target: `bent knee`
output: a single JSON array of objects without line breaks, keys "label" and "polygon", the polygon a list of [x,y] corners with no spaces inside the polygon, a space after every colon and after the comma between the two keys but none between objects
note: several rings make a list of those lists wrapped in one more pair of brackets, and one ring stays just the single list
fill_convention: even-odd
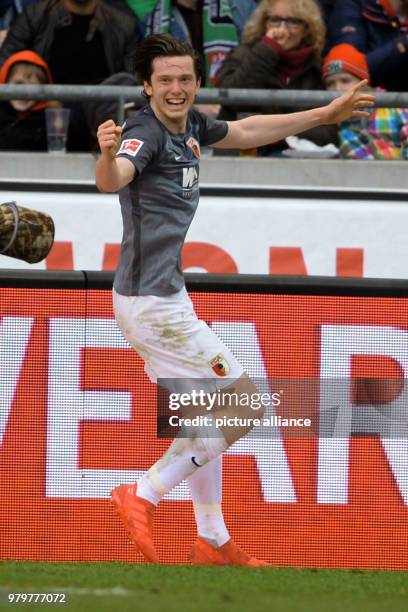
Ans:
[{"label": "bent knee", "polygon": [[240,378],[236,380],[233,384],[224,390],[228,392],[234,392],[237,397],[236,409],[240,416],[250,419],[260,419],[264,416],[265,410],[264,395],[245,372]]}]

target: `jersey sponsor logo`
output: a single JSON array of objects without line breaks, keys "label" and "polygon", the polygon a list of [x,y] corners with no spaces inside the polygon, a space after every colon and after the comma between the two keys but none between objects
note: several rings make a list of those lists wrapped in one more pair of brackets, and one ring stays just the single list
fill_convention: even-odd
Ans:
[{"label": "jersey sponsor logo", "polygon": [[200,146],[198,142],[195,138],[191,137],[190,137],[186,144],[193,150],[194,155],[198,158],[200,158],[201,153],[200,150]]},{"label": "jersey sponsor logo", "polygon": [[220,353],[209,362],[212,369],[218,376],[227,376],[230,371],[230,367],[224,356]]},{"label": "jersey sponsor logo", "polygon": [[118,154],[119,153],[124,153],[131,156],[135,157],[145,142],[137,139],[126,139],[122,141]]},{"label": "jersey sponsor logo", "polygon": [[190,167],[188,168],[183,168],[183,183],[182,181],[183,190],[192,190],[194,186],[198,183],[198,173],[196,168],[194,167]]}]

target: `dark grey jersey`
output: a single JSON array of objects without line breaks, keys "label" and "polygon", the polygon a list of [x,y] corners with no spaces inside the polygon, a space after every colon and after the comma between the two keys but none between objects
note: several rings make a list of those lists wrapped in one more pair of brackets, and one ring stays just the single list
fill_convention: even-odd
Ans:
[{"label": "dark grey jersey", "polygon": [[133,181],[119,192],[119,196],[123,221],[123,235],[119,265],[115,275],[114,288],[121,295],[144,295],[167,296],[180,290],[185,285],[181,265],[181,252],[185,237],[196,210],[199,199],[199,167],[200,145],[210,145],[222,139],[227,133],[228,127],[225,122],[210,119],[207,115],[194,110],[189,112],[185,134],[172,134],[156,117],[149,105],[126,121],[123,129],[121,146],[117,155],[129,159],[135,166],[138,174]]}]

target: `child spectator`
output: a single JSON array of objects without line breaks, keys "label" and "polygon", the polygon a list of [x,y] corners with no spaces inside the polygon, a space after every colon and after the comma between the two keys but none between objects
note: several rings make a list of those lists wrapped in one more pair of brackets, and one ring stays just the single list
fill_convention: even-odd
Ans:
[{"label": "child spectator", "polygon": [[[338,144],[342,157],[351,159],[380,160],[408,159],[408,109],[396,108],[375,108],[368,119],[351,119],[339,125]],[[354,84],[364,79],[371,80],[366,56],[349,44],[344,43],[333,47],[324,60],[323,69],[323,79],[328,90],[344,93],[350,89]]]},{"label": "child spectator", "polygon": [[[16,100],[0,102],[0,150],[47,151],[45,108],[51,104],[44,101]],[[0,70],[0,84],[35,84],[39,85],[52,83],[51,75],[48,66],[40,56],[31,51],[22,51],[10,56]]]},{"label": "child spectator", "polygon": [[[29,5],[14,21],[0,50],[0,66],[11,54],[24,49],[31,49],[40,55],[47,62],[55,83],[62,84],[98,84],[114,74],[122,72],[133,72],[133,53],[140,39],[138,24],[135,16],[125,14],[101,0],[42,0]],[[86,103],[69,103],[71,110],[70,126],[68,136],[67,149],[71,151],[90,150],[95,140],[83,109]]]}]

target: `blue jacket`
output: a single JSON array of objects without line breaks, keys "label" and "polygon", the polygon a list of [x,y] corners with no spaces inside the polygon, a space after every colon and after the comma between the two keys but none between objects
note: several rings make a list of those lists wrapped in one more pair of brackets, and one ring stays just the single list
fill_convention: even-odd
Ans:
[{"label": "blue jacket", "polygon": [[371,77],[372,85],[382,87],[390,91],[408,91],[408,35],[401,32],[398,18],[387,13],[383,7],[374,0],[338,0],[331,14],[329,24],[329,49],[337,44],[347,42],[366,54]]}]

